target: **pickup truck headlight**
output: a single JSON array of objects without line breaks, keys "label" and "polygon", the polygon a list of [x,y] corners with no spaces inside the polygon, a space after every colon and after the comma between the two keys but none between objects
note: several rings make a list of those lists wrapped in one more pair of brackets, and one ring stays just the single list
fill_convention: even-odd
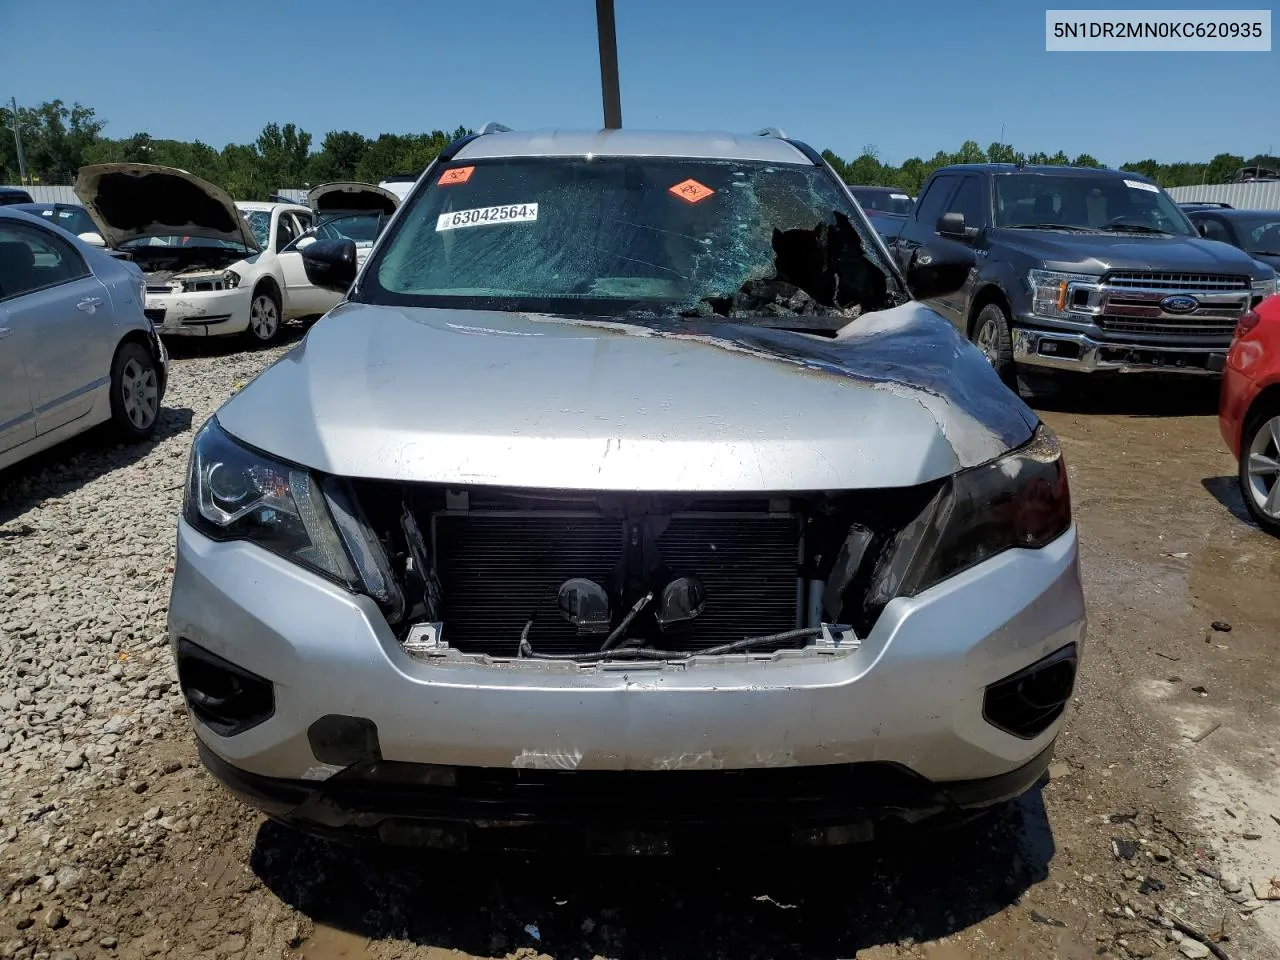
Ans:
[{"label": "pickup truck headlight", "polygon": [[193,444],[183,511],[184,520],[207,537],[222,541],[245,540],[354,589],[359,584],[316,480],[306,470],[268,457],[233,440],[212,417],[199,431]]},{"label": "pickup truck headlight", "polygon": [[1255,304],[1264,298],[1277,294],[1278,280],[1275,278],[1267,280],[1253,281],[1252,286],[1252,292]]},{"label": "pickup truck headlight", "polygon": [[1098,276],[1042,270],[1030,270],[1028,276],[1028,283],[1031,290],[1033,313],[1039,316],[1062,319],[1068,317],[1068,308],[1069,284],[1073,282],[1096,284],[1100,280]]},{"label": "pickup truck headlight", "polygon": [[995,461],[957,473],[945,484],[916,519],[898,534],[873,576],[868,602],[881,605],[896,596],[912,596],[1003,551],[1016,548],[1033,549],[1044,547],[1068,530],[1072,521],[1067,473],[1056,436],[1043,423],[1028,443]]}]

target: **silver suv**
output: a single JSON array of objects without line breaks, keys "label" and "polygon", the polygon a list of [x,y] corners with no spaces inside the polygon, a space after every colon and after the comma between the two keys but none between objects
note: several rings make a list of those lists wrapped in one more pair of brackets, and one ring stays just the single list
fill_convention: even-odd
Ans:
[{"label": "silver suv", "polygon": [[900,273],[846,187],[813,149],[782,134],[486,132],[455,142],[422,175],[358,271],[351,240],[316,241],[304,253],[311,281],[347,294],[298,347],[222,406],[194,439],[169,615],[173,652],[205,765],[227,786],[273,816],[308,828],[410,843],[533,845],[587,839],[668,845],[685,834],[816,843],[864,838],[878,827],[992,805],[1026,791],[1045,771],[1074,683],[1086,625],[1066,473],[1056,439],[951,325],[916,300],[958,290],[974,264],[969,249],[940,239]]}]

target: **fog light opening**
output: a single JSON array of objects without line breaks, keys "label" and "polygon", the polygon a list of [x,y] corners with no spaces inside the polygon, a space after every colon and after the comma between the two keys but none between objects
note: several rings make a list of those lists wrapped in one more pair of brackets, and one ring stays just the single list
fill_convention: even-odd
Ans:
[{"label": "fog light opening", "polygon": [[181,639],[178,644],[177,665],[180,688],[192,713],[213,732],[224,737],[232,737],[264,722],[274,714],[274,691],[271,682],[229,662],[185,639]]},{"label": "fog light opening", "polygon": [[1021,739],[1032,739],[1041,734],[1062,716],[1073,692],[1078,658],[1074,643],[1023,670],[989,686],[984,697],[984,719],[995,727]]}]

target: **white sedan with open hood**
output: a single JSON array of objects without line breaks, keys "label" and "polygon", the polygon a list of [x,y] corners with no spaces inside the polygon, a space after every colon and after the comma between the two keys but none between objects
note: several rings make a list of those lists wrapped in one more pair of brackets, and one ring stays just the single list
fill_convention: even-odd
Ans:
[{"label": "white sedan with open hood", "polygon": [[146,164],[105,164],[82,167],[75,188],[110,248],[128,252],[147,277],[146,310],[161,334],[205,336],[242,333],[263,345],[277,339],[283,319],[324,313],[338,298],[311,286],[298,258],[280,258],[280,253],[313,225],[312,210],[300,204],[235,202],[220,188],[182,170]]}]

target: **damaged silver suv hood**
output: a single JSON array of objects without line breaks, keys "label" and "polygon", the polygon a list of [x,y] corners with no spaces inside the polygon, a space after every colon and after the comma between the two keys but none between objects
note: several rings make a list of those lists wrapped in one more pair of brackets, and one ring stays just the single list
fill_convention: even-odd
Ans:
[{"label": "damaged silver suv hood", "polygon": [[225,404],[216,415],[224,428],[245,442],[281,458],[331,474],[402,481],[624,491],[788,491],[902,486],[925,482],[992,459],[1029,440],[1038,418],[997,379],[981,354],[927,307],[914,303],[855,319],[834,339],[717,321],[678,320],[643,323],[574,320],[543,315],[345,304],[322,319],[298,346]]}]

